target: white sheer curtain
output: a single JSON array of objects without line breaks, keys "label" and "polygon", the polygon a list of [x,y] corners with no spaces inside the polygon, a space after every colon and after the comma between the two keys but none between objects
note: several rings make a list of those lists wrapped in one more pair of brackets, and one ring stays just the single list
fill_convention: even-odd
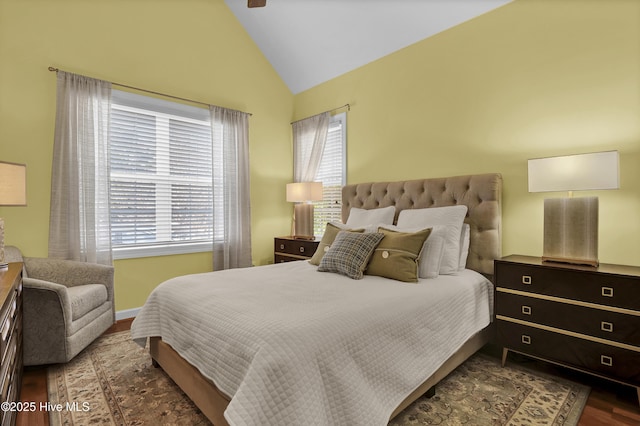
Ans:
[{"label": "white sheer curtain", "polygon": [[[214,220],[213,269],[216,270],[252,266],[251,250],[249,156],[248,135],[248,114],[215,106],[210,106],[213,150],[213,182]],[[222,162],[218,161],[222,157]]]},{"label": "white sheer curtain", "polygon": [[57,98],[52,177],[49,241],[49,257],[74,260],[111,265],[112,261],[109,208],[109,130],[111,83],[69,73],[57,71]]},{"label": "white sheer curtain", "polygon": [[315,180],[317,172],[319,168],[327,138],[330,116],[329,112],[326,112],[292,123],[293,133],[294,175],[294,182],[311,182]]}]

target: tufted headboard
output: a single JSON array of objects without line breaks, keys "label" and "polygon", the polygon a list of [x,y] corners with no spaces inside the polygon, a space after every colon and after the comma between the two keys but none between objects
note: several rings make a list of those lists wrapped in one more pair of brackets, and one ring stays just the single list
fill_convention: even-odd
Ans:
[{"label": "tufted headboard", "polygon": [[500,174],[486,174],[390,182],[377,182],[345,185],[342,191],[342,218],[345,223],[352,207],[368,209],[391,206],[396,206],[395,222],[400,211],[406,209],[438,207],[457,205],[467,205],[468,211],[465,221],[470,225],[470,247],[466,267],[487,275],[493,275],[493,260],[501,256],[501,204],[502,178]]}]

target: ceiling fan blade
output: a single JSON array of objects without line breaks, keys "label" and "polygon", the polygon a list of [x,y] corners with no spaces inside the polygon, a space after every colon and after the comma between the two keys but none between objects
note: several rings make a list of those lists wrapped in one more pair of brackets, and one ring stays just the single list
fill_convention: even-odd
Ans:
[{"label": "ceiling fan blade", "polygon": [[266,6],[266,0],[248,0],[248,7],[251,8],[258,7],[262,7]]}]

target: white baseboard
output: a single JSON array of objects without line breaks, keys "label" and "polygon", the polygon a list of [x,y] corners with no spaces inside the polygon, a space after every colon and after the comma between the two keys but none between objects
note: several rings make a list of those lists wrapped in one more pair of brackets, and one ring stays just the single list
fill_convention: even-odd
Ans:
[{"label": "white baseboard", "polygon": [[124,319],[135,318],[139,312],[141,308],[132,308],[134,309],[130,309],[121,311],[117,311],[115,317],[116,315],[116,321],[122,320]]}]

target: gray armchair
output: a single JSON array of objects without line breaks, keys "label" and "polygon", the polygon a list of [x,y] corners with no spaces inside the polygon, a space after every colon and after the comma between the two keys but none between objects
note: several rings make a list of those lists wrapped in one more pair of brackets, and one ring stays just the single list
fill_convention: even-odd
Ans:
[{"label": "gray armchair", "polygon": [[115,321],[114,296],[114,268],[109,266],[65,260],[42,258],[23,257],[19,249],[7,245],[6,249],[6,258],[8,262],[24,262],[23,279],[23,343],[24,365],[37,365],[68,362],[112,325]]}]

